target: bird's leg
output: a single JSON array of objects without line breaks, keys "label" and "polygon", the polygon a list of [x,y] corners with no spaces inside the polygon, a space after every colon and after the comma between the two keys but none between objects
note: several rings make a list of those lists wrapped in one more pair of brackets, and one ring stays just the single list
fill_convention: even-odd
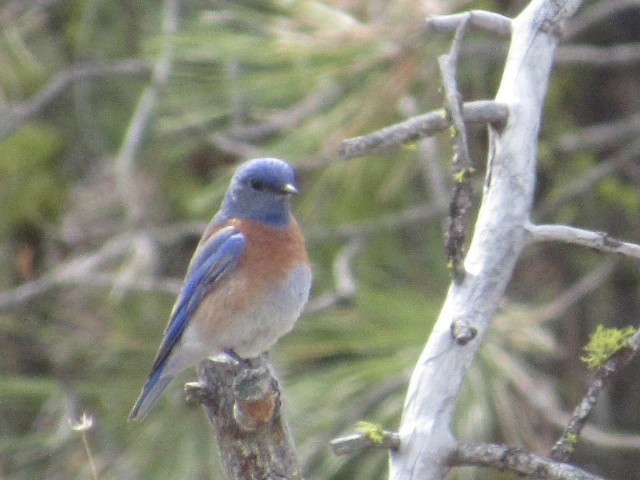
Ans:
[{"label": "bird's leg", "polygon": [[244,358],[240,356],[231,348],[226,348],[223,352],[239,363],[242,367],[247,368],[252,368],[253,366],[250,360]]}]

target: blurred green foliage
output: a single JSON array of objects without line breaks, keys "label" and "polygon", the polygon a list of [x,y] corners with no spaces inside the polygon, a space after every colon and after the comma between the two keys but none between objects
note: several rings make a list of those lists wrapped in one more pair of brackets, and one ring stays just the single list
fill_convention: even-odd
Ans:
[{"label": "blurred green foliage", "polygon": [[[146,377],[175,295],[175,288],[134,286],[143,280],[174,281],[182,276],[199,235],[190,222],[204,223],[216,211],[236,162],[252,156],[279,156],[296,165],[303,194],[294,206],[307,237],[315,278],[312,303],[335,289],[334,263],[349,242],[360,241],[350,265],[358,288],[349,301],[305,315],[271,353],[284,386],[284,408],[309,479],[385,479],[387,457],[384,452],[366,452],[343,459],[331,455],[328,440],[354,429],[362,419],[393,430],[400,420],[406,383],[433,324],[450,281],[442,244],[444,214],[427,221],[402,219],[409,210],[439,202],[419,143],[385,156],[342,162],[337,157],[339,141],[442,106],[436,57],[446,50],[448,38],[424,34],[423,16],[456,8],[488,8],[514,16],[524,2],[397,2],[231,1],[181,1],[176,35],[162,35],[166,4],[146,0],[38,2],[9,1],[0,4],[0,122],[48,87],[57,74],[81,66],[141,59],[150,70],[171,45],[171,71],[166,83],[160,85],[130,172],[142,217],[134,220],[114,167],[142,92],[155,80],[148,72],[79,78],[0,143],[0,260],[5,273],[0,279],[0,477],[8,479],[93,478],[81,434],[72,428],[86,412],[95,424],[86,434],[99,479],[220,478],[214,436],[199,407],[185,404],[181,385],[195,376],[188,371],[171,385],[157,410],[142,424],[128,424],[126,417]],[[511,442],[545,453],[559,429],[527,402],[526,385],[548,392],[548,400],[571,407],[586,382],[578,360],[588,332],[607,319],[629,325],[638,317],[638,274],[631,268],[602,281],[602,293],[587,296],[552,315],[544,307],[599,264],[600,256],[573,247],[546,245],[530,249],[516,270],[510,293],[469,375],[458,408],[455,430],[467,441]],[[608,159],[603,151],[558,152],[555,141],[565,132],[585,125],[579,104],[590,101],[579,80],[596,73],[559,67],[551,83],[540,151],[539,216],[546,222],[564,222],[610,232],[638,241],[638,178],[630,162],[567,197],[567,188]],[[100,263],[95,275],[71,279],[21,300],[21,288],[39,286],[71,261],[107,250],[119,237],[143,231],[154,244],[144,262],[134,248]],[[465,99],[491,98],[500,76],[501,61],[480,55],[462,58],[459,75]],[[447,182],[451,149],[446,132],[431,145],[436,167]],[[473,130],[471,139],[477,171],[475,192],[480,192],[486,133]],[[605,426],[638,431],[640,417],[621,407],[622,414]],[[625,478],[625,458],[604,462],[610,478]],[[579,443],[582,460],[600,452],[587,442]],[[464,469],[457,478],[481,478],[484,474]],[[470,31],[470,43],[483,37]]]}]

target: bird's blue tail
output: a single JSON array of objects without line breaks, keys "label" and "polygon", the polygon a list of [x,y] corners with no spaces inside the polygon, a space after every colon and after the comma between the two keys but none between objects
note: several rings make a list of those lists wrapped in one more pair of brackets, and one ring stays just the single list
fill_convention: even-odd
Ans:
[{"label": "bird's blue tail", "polygon": [[173,378],[173,375],[162,376],[162,368],[159,368],[152,374],[143,389],[141,394],[131,412],[129,418],[131,420],[143,420],[155,404],[164,390]]}]

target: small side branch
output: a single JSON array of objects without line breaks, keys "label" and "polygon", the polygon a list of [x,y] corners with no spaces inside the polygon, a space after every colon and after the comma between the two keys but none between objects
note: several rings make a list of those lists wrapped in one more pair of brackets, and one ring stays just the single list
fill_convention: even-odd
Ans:
[{"label": "small side branch", "polygon": [[600,476],[594,475],[574,466],[554,461],[518,448],[492,444],[474,445],[460,444],[448,461],[451,466],[474,466],[491,467],[501,471],[509,470],[537,478],[563,480],[604,480]]},{"label": "small side branch", "polygon": [[359,236],[354,236],[338,253],[334,261],[333,268],[333,274],[335,287],[333,291],[330,291],[314,299],[308,303],[305,309],[305,313],[311,313],[337,306],[347,306],[352,303],[357,291],[357,284],[352,271],[352,263],[353,259],[362,248],[364,244],[363,238]]},{"label": "small side branch", "polygon": [[591,248],[601,251],[620,254],[635,258],[640,259],[640,245],[628,242],[622,241],[611,236],[605,232],[597,232],[564,225],[538,225],[528,224],[526,228],[531,240],[536,242],[549,241],[558,241],[585,246]]},{"label": "small side branch", "polygon": [[292,128],[299,124],[305,119],[332,104],[339,98],[343,88],[337,83],[331,82],[326,84],[321,85],[319,89],[306,97],[300,102],[287,111],[279,112],[270,114],[268,120],[259,123],[251,124],[242,124],[234,126],[228,133],[228,137],[235,141],[247,143],[253,143],[262,141],[284,130]]},{"label": "small side branch", "polygon": [[78,65],[55,75],[51,81],[29,100],[23,103],[15,105],[9,105],[0,117],[0,140],[4,139],[18,129],[25,123],[31,120],[48,107],[68,90],[74,82],[85,79],[100,78],[108,78],[120,76],[133,76],[148,75],[150,69],[146,64],[138,60],[124,60],[120,62],[109,64]]},{"label": "small side branch", "polygon": [[333,453],[338,456],[350,455],[361,450],[373,448],[384,449],[397,449],[400,445],[400,439],[397,432],[381,430],[379,438],[374,438],[366,432],[359,432],[334,439],[330,443]]},{"label": "small side branch", "polygon": [[576,445],[578,438],[588,419],[595,405],[600,392],[604,389],[609,382],[612,376],[631,360],[636,354],[640,345],[640,328],[629,339],[630,347],[621,350],[615,354],[603,365],[598,370],[592,383],[583,399],[574,411],[571,419],[565,430],[560,438],[553,447],[551,457],[555,460],[564,462],[568,460]]},{"label": "small side branch", "polygon": [[427,18],[427,28],[438,33],[448,33],[456,31],[460,24],[467,23],[469,26],[483,30],[502,38],[509,38],[511,34],[512,19],[493,12],[478,10],[473,10],[468,12],[444,16],[436,16]]},{"label": "small side branch", "polygon": [[[464,280],[465,272],[463,264],[467,222],[467,211],[471,204],[472,191],[470,181],[470,176],[474,170],[469,151],[466,130],[462,115],[461,99],[457,84],[457,66],[461,44],[470,16],[467,16],[465,20],[461,21],[457,28],[450,52],[438,58],[448,110],[454,128],[454,152],[452,164],[452,172],[455,182],[450,207],[445,238],[445,247],[450,267],[454,281],[459,284]],[[467,331],[466,326],[463,331]]]},{"label": "small side branch", "polygon": [[[452,127],[451,120],[443,108],[423,115],[417,116],[405,121],[379,130],[366,135],[348,139],[342,142],[339,152],[343,159],[348,160],[370,154],[380,154],[387,153],[402,145],[412,143],[422,138],[428,137]],[[508,108],[506,104],[488,100],[465,102],[461,107],[463,121],[470,123],[487,123],[497,125],[506,123],[508,116]]]}]

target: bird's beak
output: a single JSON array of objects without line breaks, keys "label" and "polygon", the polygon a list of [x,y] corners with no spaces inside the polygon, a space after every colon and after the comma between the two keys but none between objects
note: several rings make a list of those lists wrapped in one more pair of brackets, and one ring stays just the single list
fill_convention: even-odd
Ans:
[{"label": "bird's beak", "polygon": [[281,192],[285,194],[298,194],[299,192],[297,188],[292,184],[291,183],[287,183],[281,187]]}]

